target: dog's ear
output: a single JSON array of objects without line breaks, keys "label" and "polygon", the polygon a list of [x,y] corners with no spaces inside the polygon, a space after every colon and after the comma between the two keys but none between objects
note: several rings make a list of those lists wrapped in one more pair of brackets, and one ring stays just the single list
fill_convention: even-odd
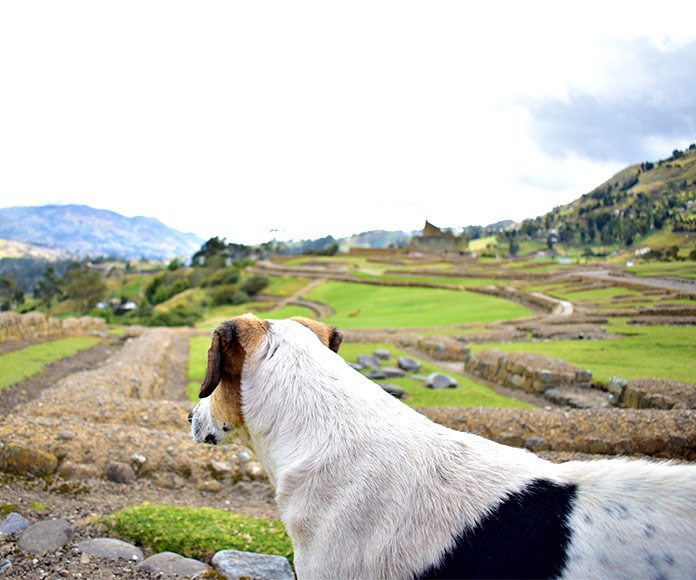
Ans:
[{"label": "dog's ear", "polygon": [[208,359],[205,377],[199,392],[199,398],[204,398],[211,395],[220,382],[221,374],[221,333],[219,328],[213,332],[210,349],[208,351]]},{"label": "dog's ear", "polygon": [[247,314],[223,323],[217,327],[213,333],[210,347],[208,353],[208,362],[206,370],[206,374],[199,393],[199,398],[205,398],[213,393],[223,376],[238,380],[240,380],[245,354],[258,345],[267,326],[266,321],[261,320],[251,314]]},{"label": "dog's ear", "polygon": [[343,341],[343,334],[336,328],[308,318],[299,316],[295,316],[290,319],[298,322],[309,328],[315,333],[322,343],[333,351],[338,352],[339,348]]}]

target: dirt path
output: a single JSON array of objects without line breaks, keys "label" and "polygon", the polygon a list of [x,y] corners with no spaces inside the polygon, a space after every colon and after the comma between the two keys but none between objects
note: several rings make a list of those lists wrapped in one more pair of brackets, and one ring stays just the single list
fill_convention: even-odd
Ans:
[{"label": "dirt path", "polygon": [[291,296],[280,300],[271,311],[278,310],[290,304],[304,307],[310,310],[316,315],[318,319],[322,319],[327,318],[335,314],[334,310],[326,304],[306,300],[301,297],[322,283],[326,281],[326,278],[319,278],[314,280],[309,284]]}]

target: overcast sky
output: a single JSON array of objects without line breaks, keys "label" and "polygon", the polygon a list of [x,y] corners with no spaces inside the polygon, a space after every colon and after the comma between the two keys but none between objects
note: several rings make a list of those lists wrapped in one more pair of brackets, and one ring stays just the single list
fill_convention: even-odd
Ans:
[{"label": "overcast sky", "polygon": [[421,229],[425,218],[444,228],[536,217],[587,192],[630,163],[664,158],[696,141],[696,1],[683,2],[539,2],[397,1],[303,2],[51,1],[0,2],[0,207],[57,203],[82,203],[132,216],[145,215],[205,239],[215,235],[240,243],[346,235],[373,229]]}]

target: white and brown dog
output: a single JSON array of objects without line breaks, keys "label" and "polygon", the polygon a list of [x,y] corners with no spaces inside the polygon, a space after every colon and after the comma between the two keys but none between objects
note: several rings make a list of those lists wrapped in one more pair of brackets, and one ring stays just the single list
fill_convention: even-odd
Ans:
[{"label": "white and brown dog", "polygon": [[239,440],[254,450],[276,490],[281,515],[294,547],[296,572],[299,578],[364,579],[471,578],[696,578],[696,467],[623,460],[550,463],[525,450],[504,446],[472,434],[458,432],[439,426],[391,396],[347,365],[336,353],[342,337],[334,328],[306,319],[262,320],[247,314],[220,325],[213,333],[206,376],[200,394],[203,399],[189,415],[195,440],[219,445]]}]

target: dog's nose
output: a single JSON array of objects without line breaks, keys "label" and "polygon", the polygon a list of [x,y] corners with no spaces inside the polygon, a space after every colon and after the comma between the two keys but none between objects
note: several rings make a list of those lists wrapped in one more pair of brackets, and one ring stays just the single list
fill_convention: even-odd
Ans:
[{"label": "dog's nose", "polygon": [[212,434],[208,434],[205,438],[204,442],[207,443],[214,445],[218,444],[217,443],[217,440],[215,436]]},{"label": "dog's nose", "polygon": [[191,423],[192,423],[193,415],[193,410],[191,410],[188,415],[188,422]]}]

